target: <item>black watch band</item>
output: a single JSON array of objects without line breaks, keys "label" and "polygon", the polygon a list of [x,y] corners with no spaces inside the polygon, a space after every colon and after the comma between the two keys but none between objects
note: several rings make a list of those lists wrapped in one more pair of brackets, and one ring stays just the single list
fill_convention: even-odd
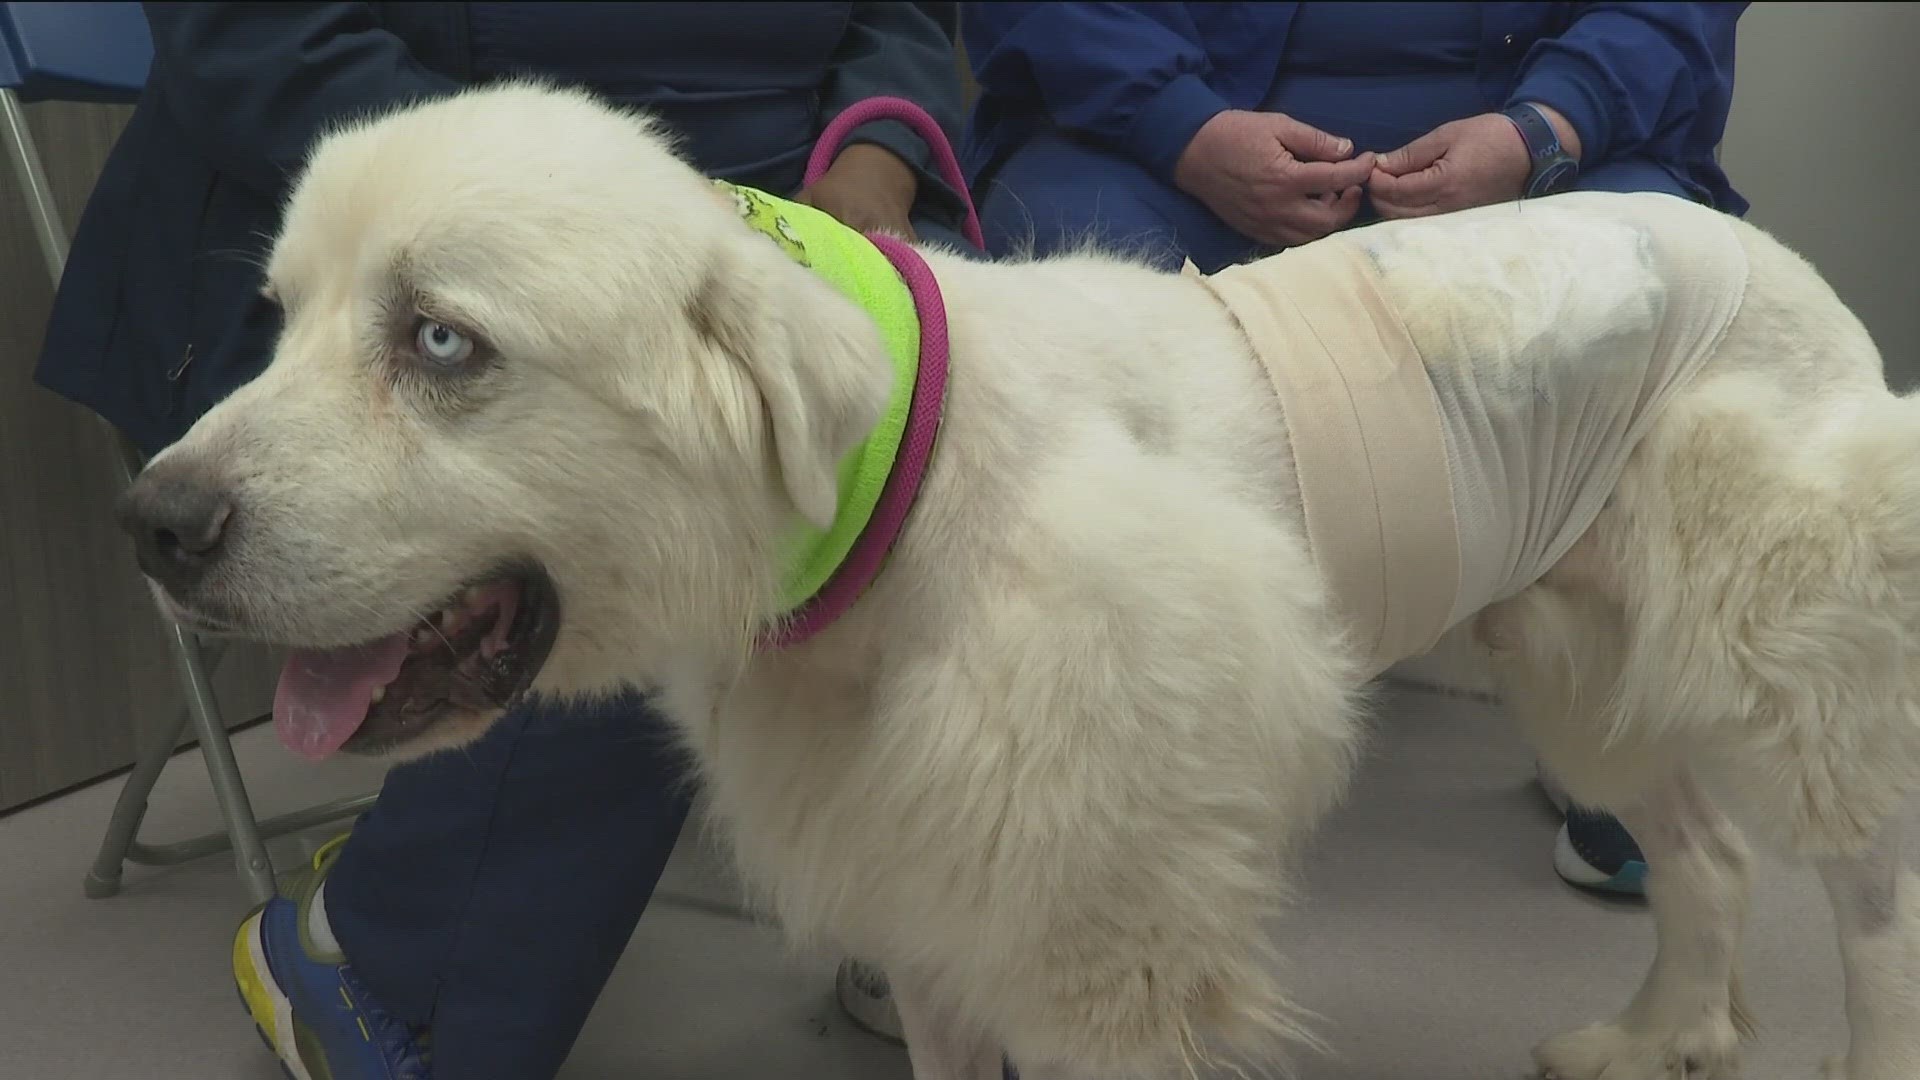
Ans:
[{"label": "black watch band", "polygon": [[1578,163],[1566,150],[1544,113],[1533,104],[1523,103],[1504,109],[1502,115],[1515,125],[1527,149],[1531,168],[1524,195],[1534,197],[1563,190],[1578,174]]}]

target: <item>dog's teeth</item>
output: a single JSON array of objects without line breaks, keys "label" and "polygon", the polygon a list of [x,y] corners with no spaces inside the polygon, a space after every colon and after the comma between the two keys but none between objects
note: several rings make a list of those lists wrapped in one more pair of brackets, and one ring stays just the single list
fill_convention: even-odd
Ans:
[{"label": "dog's teeth", "polygon": [[375,688],[372,693],[371,700],[371,704],[379,704],[385,697],[387,688],[383,685]]},{"label": "dog's teeth", "polygon": [[430,628],[421,628],[413,634],[412,640],[415,645],[425,645],[431,643],[436,636],[434,630]]}]

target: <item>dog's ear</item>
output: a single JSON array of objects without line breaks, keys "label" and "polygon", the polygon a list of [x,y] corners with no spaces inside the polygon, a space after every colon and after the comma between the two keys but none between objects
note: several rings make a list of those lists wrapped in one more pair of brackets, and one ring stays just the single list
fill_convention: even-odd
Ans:
[{"label": "dog's ear", "polygon": [[[804,268],[766,257],[767,252],[736,247],[718,262],[694,297],[691,312],[696,328],[743,367],[763,402],[785,491],[800,514],[817,528],[828,528],[837,514],[839,463],[878,423],[892,394],[893,368],[879,330],[862,310]],[[763,246],[767,241],[755,234],[742,243]]]}]

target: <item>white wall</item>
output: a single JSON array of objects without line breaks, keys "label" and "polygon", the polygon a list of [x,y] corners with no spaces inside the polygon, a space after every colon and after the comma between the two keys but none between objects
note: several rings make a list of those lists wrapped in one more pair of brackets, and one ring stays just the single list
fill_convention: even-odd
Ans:
[{"label": "white wall", "polygon": [[1740,21],[1734,103],[1721,159],[1735,187],[1754,203],[1749,217],[1810,259],[1866,324],[1879,346],[1895,384],[1906,390],[1920,385],[1920,193],[1920,3],[1754,3]]}]

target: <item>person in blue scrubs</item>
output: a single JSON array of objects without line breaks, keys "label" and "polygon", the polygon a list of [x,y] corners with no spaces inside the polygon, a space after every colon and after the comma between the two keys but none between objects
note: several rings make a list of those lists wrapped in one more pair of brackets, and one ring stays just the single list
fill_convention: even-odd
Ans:
[{"label": "person in blue scrubs", "polygon": [[[78,229],[36,373],[41,383],[103,416],[153,454],[270,360],[279,316],[260,294],[260,262],[290,183],[317,134],[334,122],[524,73],[588,87],[617,102],[649,108],[682,137],[681,149],[704,173],[805,200],[858,228],[886,228],[961,249],[959,197],[932,172],[928,146],[894,122],[862,126],[823,180],[802,190],[803,165],[818,134],[839,111],[870,95],[904,96],[956,133],[963,108],[953,45],[953,3],[174,3],[145,5],[156,51],[149,84],[102,172]],[[370,814],[243,928],[236,966],[244,999],[293,1075],[349,1080],[546,1080],[556,1074],[637,923],[687,814],[684,780],[660,719],[638,698],[581,708],[521,710],[470,749],[393,770]],[[279,1002],[291,1003],[293,1026],[274,1013]]]},{"label": "person in blue scrubs", "polygon": [[[961,34],[981,93],[970,118],[965,155],[991,253],[1044,253],[1091,241],[1142,255],[1170,269],[1189,259],[1208,273],[1367,222],[1437,213],[1569,189],[1667,192],[1737,215],[1748,208],[1716,163],[1733,87],[1735,28],[1746,3],[1007,3],[966,5]],[[1637,846],[1616,820],[1560,801],[1567,816],[1555,845],[1554,868],[1572,884],[1610,892],[1639,893],[1645,866]]]}]

